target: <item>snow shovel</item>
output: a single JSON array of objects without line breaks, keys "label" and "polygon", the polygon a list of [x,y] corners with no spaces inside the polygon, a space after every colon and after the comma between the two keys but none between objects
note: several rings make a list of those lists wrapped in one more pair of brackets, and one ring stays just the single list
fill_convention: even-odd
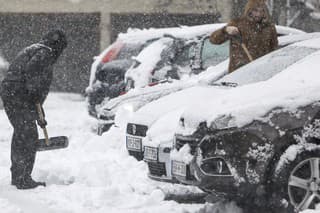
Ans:
[{"label": "snow shovel", "polygon": [[[51,137],[50,139],[48,136],[48,132],[46,127],[42,127],[45,139],[39,139],[37,146],[37,151],[47,151],[51,150],[60,149],[68,147],[69,142],[67,137],[65,136]],[[41,105],[39,103],[35,105],[39,116],[40,121],[44,121],[44,117]]]}]

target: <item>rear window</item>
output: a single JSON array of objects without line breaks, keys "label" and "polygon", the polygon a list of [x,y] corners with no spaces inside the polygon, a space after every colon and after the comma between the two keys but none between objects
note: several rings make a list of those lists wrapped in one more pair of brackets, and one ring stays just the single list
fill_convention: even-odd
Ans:
[{"label": "rear window", "polygon": [[292,65],[296,62],[313,53],[317,51],[318,49],[306,47],[298,46],[294,46],[290,45],[265,56],[247,65],[242,67],[230,74],[224,77],[218,81],[213,83],[219,84],[225,82],[234,83],[238,85],[243,85],[267,80],[279,73],[283,70]]},{"label": "rear window", "polygon": [[120,59],[129,59],[133,56],[134,56],[138,55],[143,48],[144,47],[143,43],[126,43],[121,49],[117,57],[118,61]]}]

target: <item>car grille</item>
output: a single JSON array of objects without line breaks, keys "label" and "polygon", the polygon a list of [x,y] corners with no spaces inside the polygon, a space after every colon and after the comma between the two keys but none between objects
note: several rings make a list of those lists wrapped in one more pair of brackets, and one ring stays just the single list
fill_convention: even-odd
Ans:
[{"label": "car grille", "polygon": [[135,124],[129,123],[127,125],[127,134],[133,135],[136,136],[145,137],[147,132],[148,128],[147,126]]},{"label": "car grille", "polygon": [[139,161],[143,160],[144,154],[143,156],[143,152],[134,151],[130,151],[129,149],[128,153],[129,151],[129,155],[134,157]]},{"label": "car grille", "polygon": [[158,163],[152,162],[148,162],[149,173],[154,176],[158,176],[159,177],[163,176],[167,176],[165,165],[165,163],[161,163],[157,162]]}]

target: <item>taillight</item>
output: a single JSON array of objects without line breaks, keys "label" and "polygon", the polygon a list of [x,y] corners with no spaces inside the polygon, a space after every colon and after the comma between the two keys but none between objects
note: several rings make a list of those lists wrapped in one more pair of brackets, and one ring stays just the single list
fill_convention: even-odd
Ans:
[{"label": "taillight", "polygon": [[114,44],[113,44],[111,49],[106,53],[102,60],[102,63],[106,63],[111,61],[115,59],[118,55],[121,49],[124,45],[122,42],[118,42]]}]

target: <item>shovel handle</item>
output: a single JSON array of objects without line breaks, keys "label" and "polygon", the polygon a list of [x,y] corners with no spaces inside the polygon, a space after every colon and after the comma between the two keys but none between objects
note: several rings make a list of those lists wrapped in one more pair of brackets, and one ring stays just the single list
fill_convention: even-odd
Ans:
[{"label": "shovel handle", "polygon": [[241,45],[246,54],[250,61],[251,63],[253,61],[253,57],[251,55],[249,51],[244,43],[241,43]]},{"label": "shovel handle", "polygon": [[[37,102],[36,107],[39,117],[40,121],[44,122],[42,121],[44,121],[44,116],[42,110],[41,105],[42,104],[38,103]],[[42,128],[45,138],[46,145],[50,146],[49,145],[49,139],[48,132],[46,128],[47,127],[44,127]]]}]

